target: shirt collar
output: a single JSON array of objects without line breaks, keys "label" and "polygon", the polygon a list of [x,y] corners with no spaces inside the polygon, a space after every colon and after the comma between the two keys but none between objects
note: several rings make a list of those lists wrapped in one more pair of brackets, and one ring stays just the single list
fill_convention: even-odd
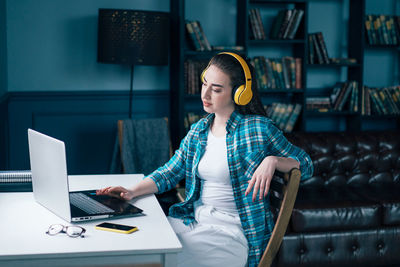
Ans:
[{"label": "shirt collar", "polygon": [[[227,122],[226,129],[227,133],[233,132],[241,119],[242,119],[243,115],[238,112],[237,110],[233,111],[228,121]],[[210,128],[211,124],[215,117],[215,115],[213,112],[205,117],[205,119],[201,127],[200,131],[202,131],[206,130]]]},{"label": "shirt collar", "polygon": [[207,115],[204,120],[202,125],[201,126],[200,132],[201,131],[203,131],[209,129],[213,120],[214,120],[215,115],[216,114],[212,113],[208,115]]},{"label": "shirt collar", "polygon": [[234,110],[230,117],[230,118],[227,122],[226,130],[228,134],[229,133],[233,132],[239,123],[240,120],[242,119],[243,115],[238,112],[239,111]]}]

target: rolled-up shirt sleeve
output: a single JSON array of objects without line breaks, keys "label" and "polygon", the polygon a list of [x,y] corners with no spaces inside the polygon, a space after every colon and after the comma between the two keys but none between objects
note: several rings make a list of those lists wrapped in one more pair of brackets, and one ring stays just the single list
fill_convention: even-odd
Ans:
[{"label": "rolled-up shirt sleeve", "polygon": [[314,170],[312,161],[309,155],[302,149],[290,143],[283,134],[281,130],[280,130],[271,123],[267,128],[267,135],[270,139],[270,142],[268,143],[267,150],[271,151],[273,155],[284,157],[292,158],[296,160],[300,163],[301,180],[309,179],[312,175]]}]

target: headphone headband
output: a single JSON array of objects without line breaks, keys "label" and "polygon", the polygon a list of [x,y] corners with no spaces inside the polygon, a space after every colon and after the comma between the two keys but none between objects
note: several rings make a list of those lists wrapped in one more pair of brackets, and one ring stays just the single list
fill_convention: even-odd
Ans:
[{"label": "headphone headband", "polygon": [[[253,95],[251,87],[252,87],[252,81],[251,72],[248,65],[244,59],[239,55],[235,53],[229,52],[222,52],[217,55],[225,54],[229,55],[235,58],[240,64],[243,70],[245,78],[245,84],[241,85],[238,87],[233,89],[232,93],[234,102],[239,105],[247,105],[251,100]],[[204,82],[204,76],[206,71],[210,65],[210,63],[209,63],[206,69],[202,71],[201,78],[202,82]]]},{"label": "headphone headband", "polygon": [[244,72],[245,76],[245,83],[246,87],[249,85],[248,89],[249,88],[251,88],[252,79],[251,77],[251,73],[247,63],[246,62],[241,56],[235,53],[231,52],[222,52],[218,54],[225,54],[233,56],[236,60],[237,59],[241,66]]}]

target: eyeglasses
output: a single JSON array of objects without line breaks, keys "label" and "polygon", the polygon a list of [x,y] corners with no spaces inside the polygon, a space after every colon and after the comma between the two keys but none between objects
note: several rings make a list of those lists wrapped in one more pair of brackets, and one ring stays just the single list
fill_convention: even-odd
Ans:
[{"label": "eyeglasses", "polygon": [[51,236],[56,235],[59,233],[65,233],[70,237],[76,238],[77,237],[82,237],[83,239],[85,231],[87,230],[82,227],[78,226],[66,226],[59,224],[55,224],[51,225],[46,233],[46,234],[51,235]]}]

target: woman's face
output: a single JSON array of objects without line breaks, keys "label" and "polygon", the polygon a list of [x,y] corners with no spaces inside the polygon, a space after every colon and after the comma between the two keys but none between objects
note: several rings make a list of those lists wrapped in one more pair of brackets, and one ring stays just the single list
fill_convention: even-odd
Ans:
[{"label": "woman's face", "polygon": [[221,71],[218,67],[212,65],[209,66],[204,75],[204,81],[202,85],[201,97],[203,104],[203,108],[207,113],[224,114],[229,114],[233,112],[234,108],[234,103],[231,96],[232,92],[232,88],[230,84],[230,79],[228,75]]}]

